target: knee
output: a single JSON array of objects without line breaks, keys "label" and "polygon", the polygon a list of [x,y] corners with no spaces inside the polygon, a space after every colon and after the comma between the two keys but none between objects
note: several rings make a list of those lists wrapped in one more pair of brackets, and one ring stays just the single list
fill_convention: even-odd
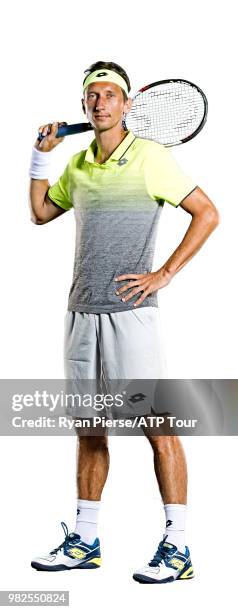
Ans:
[{"label": "knee", "polygon": [[108,452],[108,440],[107,436],[90,436],[92,435],[84,436],[78,435],[79,445],[79,447],[81,451],[85,450],[85,452]]},{"label": "knee", "polygon": [[180,445],[179,438],[176,436],[168,436],[164,435],[156,436],[151,435],[153,436],[149,436],[149,441],[152,447],[153,451],[160,453],[166,453],[176,448]]}]

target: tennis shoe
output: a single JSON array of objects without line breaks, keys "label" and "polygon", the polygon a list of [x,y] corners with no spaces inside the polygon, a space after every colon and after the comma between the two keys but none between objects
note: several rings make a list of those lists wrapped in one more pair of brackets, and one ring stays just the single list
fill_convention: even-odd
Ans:
[{"label": "tennis shoe", "polygon": [[82,541],[80,535],[73,533],[68,533],[67,525],[63,522],[60,522],[64,531],[65,538],[62,544],[53,550],[47,555],[34,558],[30,566],[39,571],[59,571],[75,569],[93,569],[97,568],[101,565],[100,542],[97,537],[91,545]]},{"label": "tennis shoe", "polygon": [[184,553],[178,551],[177,547],[171,543],[167,542],[167,537],[166,535],[162,541],[161,541],[153,558],[146,566],[136,571],[133,575],[134,580],[141,583],[166,583],[184,579],[190,579],[194,577],[194,573],[191,561],[190,554],[188,547],[186,545]]}]

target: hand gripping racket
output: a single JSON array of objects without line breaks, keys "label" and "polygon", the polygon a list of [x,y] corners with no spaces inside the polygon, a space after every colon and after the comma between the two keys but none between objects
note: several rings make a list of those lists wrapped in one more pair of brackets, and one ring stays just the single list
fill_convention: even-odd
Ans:
[{"label": "hand gripping racket", "polygon": [[[208,105],[207,99],[203,91],[196,85],[187,80],[177,79],[170,79],[156,82],[141,88],[133,99],[132,109],[127,115],[123,124],[124,128],[133,132],[135,136],[146,139],[153,140],[167,147],[175,146],[188,141],[195,137],[202,129],[207,119]],[[88,131],[93,129],[90,123],[78,123],[80,124],[64,125],[59,127],[56,137],[60,137]],[[42,141],[42,136],[40,133],[38,139]]]}]

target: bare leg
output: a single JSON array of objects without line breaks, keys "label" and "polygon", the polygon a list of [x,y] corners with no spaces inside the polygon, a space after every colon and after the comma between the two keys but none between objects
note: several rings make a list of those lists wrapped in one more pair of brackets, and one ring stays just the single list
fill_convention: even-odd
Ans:
[{"label": "bare leg", "polygon": [[187,468],[185,454],[181,442],[177,436],[153,436],[148,431],[144,430],[145,435],[147,436],[153,450],[154,458],[154,467],[157,480],[162,498],[164,504],[186,504],[187,500]]},{"label": "bare leg", "polygon": [[100,501],[103,488],[107,478],[109,467],[109,461],[108,440],[106,435],[102,436],[81,436],[78,440],[77,474],[77,486],[78,498],[88,500]]}]

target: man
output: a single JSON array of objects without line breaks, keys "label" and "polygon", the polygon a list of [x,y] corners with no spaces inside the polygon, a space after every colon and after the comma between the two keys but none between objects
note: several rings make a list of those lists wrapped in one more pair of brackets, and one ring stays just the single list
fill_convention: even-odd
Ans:
[{"label": "man", "polygon": [[[160,341],[157,296],[158,290],[167,285],[178,271],[193,257],[220,221],[217,210],[205,193],[188,177],[183,173],[167,149],[158,143],[138,138],[123,128],[123,118],[131,109],[132,101],[129,96],[130,84],[128,76],[122,68],[113,62],[97,62],[88,69],[83,84],[83,110],[94,129],[95,139],[88,148],[72,157],[59,181],[50,187],[48,180],[48,165],[52,149],[64,139],[56,137],[58,123],[40,127],[44,139],[35,143],[32,156],[30,193],[33,222],[40,225],[49,222],[74,206],[77,228],[74,272],[66,317],[65,340],[66,378],[71,379],[111,380],[116,379],[158,379],[164,376],[163,352]],[[139,582],[158,583],[194,577],[189,551],[185,541],[185,516],[187,497],[187,476],[186,461],[181,443],[177,436],[158,436],[144,430],[153,450],[155,471],[165,510],[166,526],[164,536],[152,561],[132,576]],[[39,570],[54,571],[76,568],[97,568],[100,564],[100,544],[97,535],[97,521],[102,491],[108,474],[109,455],[106,435],[98,435],[80,436],[77,475],[78,497],[76,524],[73,534],[69,534],[66,525],[62,523],[65,534],[64,543],[46,556],[33,561],[31,566]],[[153,259],[157,224],[165,201],[182,208],[192,217],[190,225],[180,245],[159,270],[151,272]],[[148,406],[144,406],[134,414],[147,414]]]}]

